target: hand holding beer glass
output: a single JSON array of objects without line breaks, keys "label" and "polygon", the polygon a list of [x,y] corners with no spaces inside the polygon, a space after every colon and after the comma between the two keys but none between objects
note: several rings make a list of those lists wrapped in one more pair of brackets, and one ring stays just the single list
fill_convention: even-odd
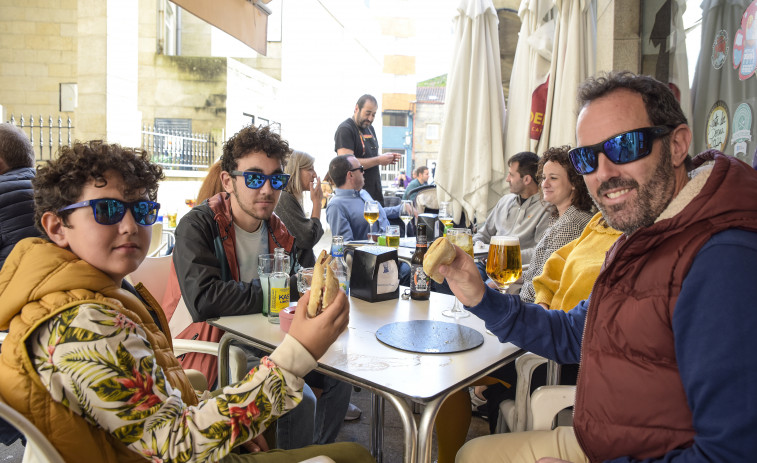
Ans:
[{"label": "hand holding beer glass", "polygon": [[372,225],[378,220],[379,216],[379,205],[378,201],[366,201],[364,205],[364,218],[368,221],[370,225],[369,234],[372,233]]},{"label": "hand holding beer glass", "polygon": [[490,241],[489,252],[486,267],[486,273],[498,286],[500,292],[504,293],[510,285],[521,277],[522,272],[521,255],[519,242],[519,238],[514,236],[493,236]]},{"label": "hand holding beer glass", "polygon": [[[466,228],[451,228],[447,230],[447,239],[453,244],[459,247],[473,258],[474,257],[472,235],[470,230]],[[461,308],[459,300],[455,296],[455,301],[452,308],[442,312],[443,316],[454,318],[462,318],[470,316],[470,312]]]}]

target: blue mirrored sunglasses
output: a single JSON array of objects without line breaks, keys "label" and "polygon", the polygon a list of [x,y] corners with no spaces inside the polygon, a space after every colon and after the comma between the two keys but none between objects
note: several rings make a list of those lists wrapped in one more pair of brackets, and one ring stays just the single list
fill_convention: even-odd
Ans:
[{"label": "blue mirrored sunglasses", "polygon": [[290,175],[281,173],[268,175],[258,172],[248,171],[240,171],[236,170],[229,173],[234,177],[239,176],[244,176],[245,185],[249,188],[254,189],[258,189],[262,187],[268,179],[269,181],[270,179],[271,187],[276,190],[283,190],[286,186],[290,178]]},{"label": "blue mirrored sunglasses", "polygon": [[59,209],[57,212],[91,206],[94,216],[96,222],[103,225],[112,225],[121,221],[125,215],[127,209],[132,211],[133,216],[135,220],[139,225],[150,226],[156,222],[160,204],[152,201],[144,200],[130,202],[126,202],[116,199],[106,198],[81,201]]},{"label": "blue mirrored sunglasses", "polygon": [[598,165],[598,159],[599,153],[604,153],[607,158],[615,164],[627,164],[651,154],[653,141],[670,133],[672,128],[664,126],[656,126],[632,130],[616,135],[594,145],[575,148],[569,151],[569,157],[576,171],[581,175],[589,174],[595,171]]}]

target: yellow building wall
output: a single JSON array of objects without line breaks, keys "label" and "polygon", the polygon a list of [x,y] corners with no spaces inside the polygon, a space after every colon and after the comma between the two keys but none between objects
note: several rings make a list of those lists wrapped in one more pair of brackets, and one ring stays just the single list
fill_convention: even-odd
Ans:
[{"label": "yellow building wall", "polygon": [[411,102],[415,101],[415,94],[387,93],[382,94],[381,110],[385,111],[388,110],[405,110],[407,111],[411,109]]},{"label": "yellow building wall", "polygon": [[415,74],[415,56],[391,55],[384,55],[384,64],[383,71],[385,74],[404,75],[410,75]]},{"label": "yellow building wall", "polygon": [[58,116],[59,110],[59,83],[64,82],[76,82],[77,68],[77,0],[38,0],[28,7],[25,2],[11,2],[5,1],[0,4],[0,66],[0,101],[8,118],[13,113],[18,121],[22,111],[27,120],[31,112],[37,121],[40,114],[44,115],[46,125],[48,115]]}]

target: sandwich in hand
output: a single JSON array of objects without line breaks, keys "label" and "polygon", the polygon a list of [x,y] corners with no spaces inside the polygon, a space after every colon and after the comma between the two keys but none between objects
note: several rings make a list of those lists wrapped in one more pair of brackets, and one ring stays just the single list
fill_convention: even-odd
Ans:
[{"label": "sandwich in hand", "polygon": [[317,259],[314,267],[310,290],[310,298],[308,304],[308,315],[311,319],[320,313],[333,302],[337,295],[340,288],[338,279],[331,268],[330,264],[332,257],[323,250]]},{"label": "sandwich in hand", "polygon": [[440,284],[444,282],[444,277],[437,272],[440,265],[449,265],[454,261],[456,253],[455,248],[446,237],[441,237],[433,242],[424,256],[423,265],[424,272],[433,280]]}]

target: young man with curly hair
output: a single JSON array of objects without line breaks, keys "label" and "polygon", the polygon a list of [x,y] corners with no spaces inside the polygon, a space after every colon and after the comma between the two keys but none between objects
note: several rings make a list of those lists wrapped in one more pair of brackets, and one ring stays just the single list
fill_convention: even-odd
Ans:
[{"label": "young man with curly hair", "polygon": [[[300,400],[304,375],[348,324],[348,303],[344,294],[319,318],[297,317],[282,345],[238,383],[200,401],[173,354],[166,318],[156,301],[140,284],[137,290],[123,279],[141,264],[150,245],[151,225],[155,223],[160,205],[154,202],[162,171],[145,152],[92,141],[63,148],[59,157],[40,168],[33,184],[35,195],[35,224],[48,238],[26,238],[17,244],[0,272],[0,329],[10,329],[0,356],[4,373],[0,377],[0,393],[5,401],[32,421],[67,461],[225,461],[277,462],[281,453],[235,454],[230,451],[258,436],[270,423]],[[347,443],[304,450],[290,457],[295,460],[323,453],[350,462],[355,458],[371,461],[364,449]]]},{"label": "young man with curly hair", "polygon": [[[224,190],[191,210],[181,220],[176,230],[176,245],[173,255],[173,269],[164,301],[165,309],[177,338],[219,341],[222,331],[204,322],[213,317],[260,313],[262,309],[263,294],[257,270],[258,255],[272,253],[276,247],[283,247],[292,257],[290,274],[294,272],[295,240],[273,211],[290,176],[283,171],[290,152],[288,143],[268,128],[248,126],[233,136],[225,143],[221,160],[221,180]],[[277,422],[277,447],[284,449],[300,448],[314,443],[323,444],[335,441],[349,404],[351,389],[349,384],[313,372],[306,380],[323,391],[318,399],[306,383],[303,402]],[[183,367],[200,370],[213,385],[217,375],[217,357],[208,355],[187,354],[182,362]],[[250,368],[262,353],[245,346],[240,346],[250,354]],[[193,323],[180,326],[178,320],[189,320]]]}]

